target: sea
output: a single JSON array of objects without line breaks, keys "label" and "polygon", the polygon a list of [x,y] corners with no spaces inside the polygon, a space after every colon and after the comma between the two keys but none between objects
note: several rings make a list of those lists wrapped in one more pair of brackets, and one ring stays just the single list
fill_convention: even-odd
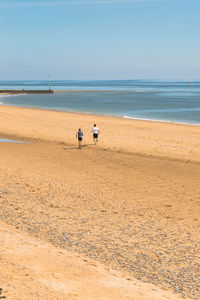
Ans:
[{"label": "sea", "polygon": [[[78,112],[124,118],[169,122],[182,123],[200,125],[200,81],[196,81],[191,84],[185,81],[149,80],[93,80],[89,81],[61,80],[51,81],[51,89],[64,92],[56,92],[52,94],[35,94],[11,95],[0,95],[0,105],[46,109],[51,110],[61,111]],[[28,81],[0,81],[0,89],[38,89],[42,90],[49,89],[49,81]]]}]

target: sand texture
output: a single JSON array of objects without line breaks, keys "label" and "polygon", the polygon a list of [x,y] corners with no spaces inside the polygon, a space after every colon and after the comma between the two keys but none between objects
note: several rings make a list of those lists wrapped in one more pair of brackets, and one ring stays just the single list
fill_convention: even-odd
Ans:
[{"label": "sand texture", "polygon": [[[200,240],[199,236],[200,174],[200,152],[199,143],[200,127],[163,123],[135,121],[88,115],[0,106],[0,137],[21,139],[32,142],[31,144],[0,143],[0,213],[1,227],[0,251],[1,264],[0,273],[3,291],[2,295],[7,295],[8,299],[50,299],[156,299],[200,299]],[[101,128],[99,146],[94,146],[92,142],[91,129],[94,122]],[[76,131],[80,126],[84,133],[84,146],[81,150],[77,149]],[[20,289],[21,279],[26,284]]]},{"label": "sand texture", "polygon": [[2,291],[0,298],[4,297],[17,300],[26,299],[81,299],[114,299],[119,300],[123,299],[130,300],[134,299],[141,300],[169,300],[180,300],[181,298],[167,291],[164,291],[150,284],[146,284],[134,279],[127,278],[118,272],[91,260],[80,254],[76,254],[66,250],[55,247],[48,243],[45,243],[26,234],[13,229],[13,227],[0,223],[0,239],[1,253],[0,258],[2,273],[0,270]]}]

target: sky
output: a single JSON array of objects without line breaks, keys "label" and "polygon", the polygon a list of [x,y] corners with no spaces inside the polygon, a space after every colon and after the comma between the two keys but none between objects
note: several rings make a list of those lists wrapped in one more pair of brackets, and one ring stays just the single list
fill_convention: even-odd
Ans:
[{"label": "sky", "polygon": [[65,0],[18,0],[0,0],[0,80],[37,80],[48,79],[49,73],[54,80],[127,79],[187,79],[190,73],[193,79],[200,80],[200,40],[199,36],[200,22],[200,0]]}]

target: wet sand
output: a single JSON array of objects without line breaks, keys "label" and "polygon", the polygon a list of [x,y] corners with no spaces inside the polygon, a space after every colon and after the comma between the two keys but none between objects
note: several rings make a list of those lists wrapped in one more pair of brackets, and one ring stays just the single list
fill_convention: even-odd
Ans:
[{"label": "wet sand", "polygon": [[[0,214],[3,228],[16,236],[15,231],[31,240],[37,238],[38,243],[44,243],[49,255],[53,255],[54,251],[62,251],[74,259],[74,263],[69,262],[72,281],[83,283],[75,264],[77,254],[89,266],[91,262],[104,269],[101,275],[105,278],[115,272],[121,285],[120,299],[162,299],[161,296],[176,299],[176,294],[191,299],[199,299],[200,280],[199,275],[199,218],[200,188],[199,183],[200,173],[199,126],[192,126],[152,122],[145,122],[97,116],[0,106],[0,136],[33,142],[30,144],[0,143],[0,152]],[[65,299],[64,294],[73,299],[110,299],[116,299],[116,288],[105,290],[101,280],[96,285],[90,294],[81,294],[81,289],[74,287],[68,292],[69,279],[64,270],[59,269],[58,282],[48,275],[48,263],[43,270],[44,254],[38,254],[31,268],[36,269],[43,278],[36,290],[43,295],[48,279],[52,283],[49,292],[55,293],[57,299]],[[9,262],[7,249],[12,248],[12,242],[5,238],[0,241],[4,251],[0,256],[4,264],[0,272],[3,279],[3,289],[10,299],[15,299],[12,293],[13,286],[19,287],[20,269],[21,265],[16,260]],[[99,145],[95,147],[92,143],[91,130],[94,121],[101,129]],[[80,126],[84,133],[84,146],[81,150],[77,149],[75,133]],[[33,288],[31,290],[30,279],[24,279],[34,296],[36,279],[31,272]],[[92,278],[100,275],[98,267],[93,275],[84,270],[81,277]],[[63,294],[59,294],[56,286],[59,282],[63,282]],[[15,243],[20,245],[21,252],[28,242],[21,243],[17,237]],[[88,279],[85,285],[85,291],[90,290],[90,284]],[[142,285],[142,293],[139,298],[138,285]],[[30,273],[30,264],[23,265]],[[16,252],[12,250],[12,257],[18,257]],[[25,290],[23,299],[29,299]],[[58,257],[58,265],[64,263]],[[12,267],[9,274],[9,264],[12,262]],[[52,299],[46,291],[47,299]],[[152,285],[147,290],[146,284]],[[52,272],[56,276],[56,268]]]}]

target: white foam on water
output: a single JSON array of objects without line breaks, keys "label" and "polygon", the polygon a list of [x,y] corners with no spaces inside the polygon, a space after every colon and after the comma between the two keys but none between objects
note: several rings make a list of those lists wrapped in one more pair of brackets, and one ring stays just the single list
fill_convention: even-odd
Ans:
[{"label": "white foam on water", "polygon": [[125,119],[129,119],[143,121],[156,122],[169,123],[178,124],[189,125],[196,126],[200,126],[200,124],[198,123],[194,123],[179,121],[172,121],[159,119],[155,119],[143,118],[131,117],[123,115],[124,116],[119,116]]},{"label": "white foam on water", "polygon": [[22,96],[25,94],[11,94],[13,95],[9,94],[5,94],[1,95],[0,93],[0,98],[4,98],[13,97]]},{"label": "white foam on water", "polygon": [[0,95],[0,98],[11,97],[13,95]]},{"label": "white foam on water", "polygon": [[123,118],[128,119],[135,119],[135,118],[124,115],[123,117],[122,115]]}]

